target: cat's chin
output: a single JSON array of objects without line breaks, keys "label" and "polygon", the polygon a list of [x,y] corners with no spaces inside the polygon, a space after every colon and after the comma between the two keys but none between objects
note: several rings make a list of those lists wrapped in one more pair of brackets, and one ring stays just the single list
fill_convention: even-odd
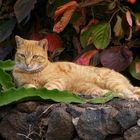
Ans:
[{"label": "cat's chin", "polygon": [[43,68],[41,67],[35,67],[31,68],[24,68],[25,71],[30,72],[36,72],[41,70]]},{"label": "cat's chin", "polygon": [[25,71],[30,72],[38,70],[39,69],[30,68],[26,68]]},{"label": "cat's chin", "polygon": [[26,72],[30,72],[28,73],[35,72],[39,72],[43,70],[45,68],[43,67],[39,67],[27,68],[23,67],[25,68],[19,68]]}]

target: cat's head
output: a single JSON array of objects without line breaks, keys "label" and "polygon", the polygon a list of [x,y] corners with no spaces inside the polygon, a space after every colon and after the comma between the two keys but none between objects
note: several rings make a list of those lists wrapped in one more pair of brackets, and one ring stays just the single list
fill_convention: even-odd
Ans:
[{"label": "cat's head", "polygon": [[15,36],[15,38],[17,46],[17,52],[16,50],[15,58],[16,66],[23,70],[30,72],[39,70],[40,69],[47,65],[48,61],[48,57],[47,52],[48,41],[45,39],[39,40],[41,41],[27,40],[22,38],[18,36]]}]

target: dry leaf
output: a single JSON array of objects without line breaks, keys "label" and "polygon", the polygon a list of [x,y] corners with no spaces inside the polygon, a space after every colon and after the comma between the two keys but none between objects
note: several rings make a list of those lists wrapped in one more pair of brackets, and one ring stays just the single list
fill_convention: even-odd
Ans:
[{"label": "dry leaf", "polygon": [[115,34],[116,37],[122,37],[124,33],[123,31],[122,24],[122,20],[120,16],[118,14],[117,17],[117,21],[115,25],[113,30]]},{"label": "dry leaf", "polygon": [[54,20],[56,21],[58,18],[59,17],[62,15],[61,19],[59,19],[61,20],[57,22],[54,26],[53,31],[58,33],[64,30],[64,29],[67,25],[69,22],[71,18],[71,17],[76,9],[78,5],[76,1],[72,1],[68,3],[67,3],[62,6],[61,6],[57,9],[55,13]]},{"label": "dry leaf", "polygon": [[127,0],[129,3],[134,4],[138,1],[136,0]]},{"label": "dry leaf", "polygon": [[95,50],[90,50],[84,53],[79,57],[76,59],[75,63],[82,65],[89,65],[90,63],[91,58],[93,58],[96,53],[97,55],[98,51],[99,50],[93,49]]},{"label": "dry leaf", "polygon": [[132,19],[130,11],[127,11],[126,14],[126,18],[128,23],[131,28],[132,26]]}]

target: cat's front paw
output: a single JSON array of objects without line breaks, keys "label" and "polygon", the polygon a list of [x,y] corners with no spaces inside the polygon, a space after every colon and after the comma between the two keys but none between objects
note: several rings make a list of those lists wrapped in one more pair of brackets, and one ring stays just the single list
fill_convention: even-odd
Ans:
[{"label": "cat's front paw", "polygon": [[35,85],[31,84],[26,84],[22,86],[25,88],[37,88]]},{"label": "cat's front paw", "polygon": [[55,85],[51,84],[46,84],[43,86],[49,90],[53,90],[56,89],[61,91],[61,89]]}]

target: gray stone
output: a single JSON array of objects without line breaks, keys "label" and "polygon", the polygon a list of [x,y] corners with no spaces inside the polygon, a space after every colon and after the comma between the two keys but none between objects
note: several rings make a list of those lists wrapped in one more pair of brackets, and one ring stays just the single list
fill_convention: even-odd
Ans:
[{"label": "gray stone", "polygon": [[18,139],[22,140],[24,138],[21,136],[17,134],[27,134],[28,132],[27,128],[29,127],[26,120],[27,114],[25,113],[20,113],[14,112],[16,113],[10,113],[6,116],[5,116],[0,124],[0,135],[7,140],[18,140]]},{"label": "gray stone", "polygon": [[103,108],[99,109],[94,109],[96,110],[89,109],[85,110],[85,112],[79,117],[79,121],[78,122],[76,127],[75,125],[78,134],[81,139],[88,140],[102,140],[109,134],[115,134],[119,132],[120,130],[120,128],[118,124],[115,120],[114,117],[114,113],[115,115],[117,111],[113,109],[107,108]]},{"label": "gray stone", "polygon": [[78,117],[85,111],[85,108],[78,107],[73,105],[69,105],[66,110],[66,111],[72,115],[72,117],[75,117],[73,118]]},{"label": "gray stone", "polygon": [[69,113],[68,113],[62,108],[58,108],[54,109],[50,115],[48,123],[48,128],[46,136],[46,140],[71,140],[73,136],[74,131],[74,127],[72,123],[72,119]]},{"label": "gray stone", "polygon": [[118,114],[116,118],[117,118],[117,120],[121,126],[124,130],[129,128],[137,123],[137,115],[135,110],[131,109],[124,109],[122,110],[118,113]]},{"label": "gray stone", "polygon": [[135,126],[131,128],[126,131],[125,130],[124,136],[125,140],[140,140],[140,127],[139,126]]},{"label": "gray stone", "polygon": [[17,109],[21,112],[30,113],[34,111],[35,111],[36,107],[37,109],[38,103],[36,102],[30,101],[28,102],[20,103],[17,105]]}]

